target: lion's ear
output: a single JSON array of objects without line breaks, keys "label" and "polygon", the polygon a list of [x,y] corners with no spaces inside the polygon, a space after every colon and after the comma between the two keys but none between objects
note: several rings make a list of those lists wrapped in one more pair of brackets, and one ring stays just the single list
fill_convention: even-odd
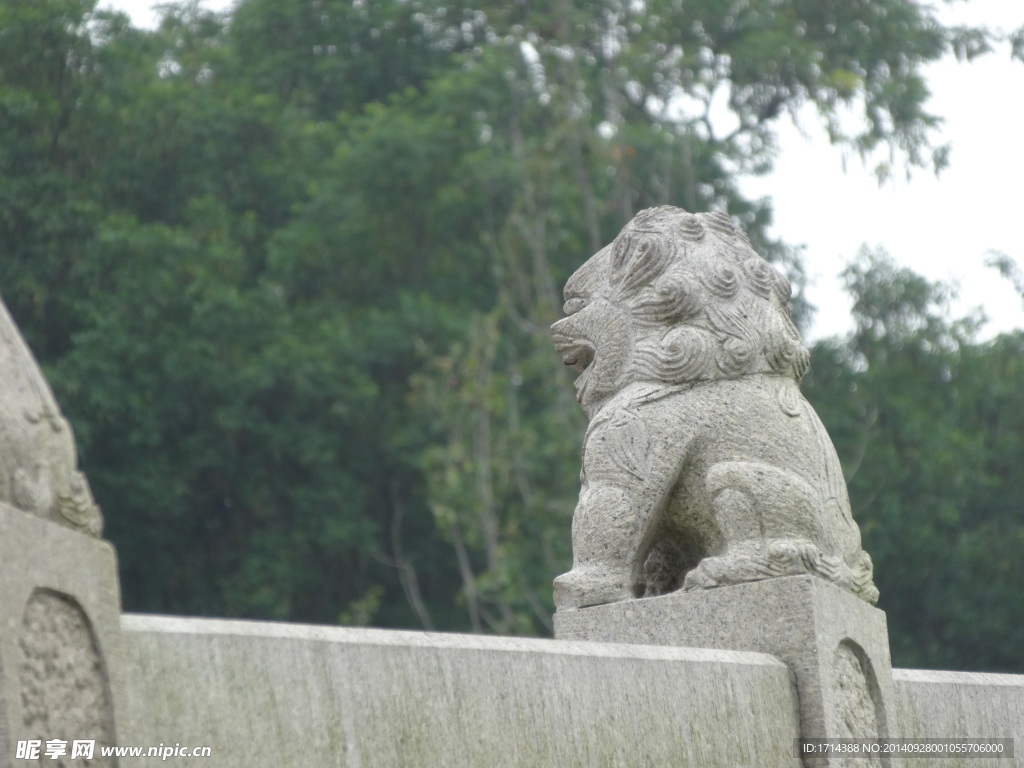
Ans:
[{"label": "lion's ear", "polygon": [[663,273],[671,261],[673,246],[669,240],[652,233],[637,233],[620,237],[613,254],[613,280],[620,293],[631,293],[651,282]]}]

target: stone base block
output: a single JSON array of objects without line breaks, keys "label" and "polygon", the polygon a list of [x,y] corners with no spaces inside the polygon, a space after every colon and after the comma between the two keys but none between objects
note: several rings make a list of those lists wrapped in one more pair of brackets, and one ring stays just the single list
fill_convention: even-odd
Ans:
[{"label": "stone base block", "polygon": [[[823,580],[807,575],[781,578],[558,612],[555,617],[555,636],[559,639],[752,651],[770,654],[784,662],[793,673],[799,700],[801,738],[881,738],[898,735],[891,733],[893,688],[885,613]],[[804,758],[807,766],[844,765],[892,765],[887,760],[861,761]]]},{"label": "stone base block", "polygon": [[100,757],[99,747],[116,743],[110,668],[116,669],[120,638],[120,601],[115,554],[111,544],[41,519],[0,503],[0,563],[4,564],[0,586],[0,765],[7,766],[16,758],[17,741],[40,740],[44,764],[46,740],[67,741],[63,765],[77,765],[82,761],[70,759],[73,740],[95,740],[95,755],[89,766],[115,765],[115,759]]}]

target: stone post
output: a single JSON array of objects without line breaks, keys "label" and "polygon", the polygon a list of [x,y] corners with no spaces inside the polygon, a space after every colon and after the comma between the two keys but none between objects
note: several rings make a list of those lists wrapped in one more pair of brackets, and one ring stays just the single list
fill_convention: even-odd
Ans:
[{"label": "stone post", "polygon": [[[885,614],[839,588],[813,576],[803,575],[769,580],[557,612],[555,616],[556,639],[763,652],[777,657],[790,668],[798,696],[801,738],[885,738],[893,736],[892,679]],[[892,762],[882,759],[859,761],[804,757],[807,768],[819,766],[890,766]]]},{"label": "stone post", "polygon": [[[69,424],[63,419],[45,379],[2,303],[0,307],[0,572],[0,766],[16,765],[33,753],[18,754],[18,742],[37,742],[28,749],[39,749],[32,764],[49,764],[47,745],[56,753],[55,765],[114,766],[117,759],[100,756],[100,748],[117,743],[113,704],[118,683],[111,675],[120,649],[120,596],[114,547],[100,538],[102,520],[83,475],[78,471],[74,440]],[[94,741],[92,759],[75,753],[75,741]]]}]

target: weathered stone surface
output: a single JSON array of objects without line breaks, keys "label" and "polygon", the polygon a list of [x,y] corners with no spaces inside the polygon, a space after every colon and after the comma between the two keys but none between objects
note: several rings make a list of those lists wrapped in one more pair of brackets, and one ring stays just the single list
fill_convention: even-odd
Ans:
[{"label": "weathered stone surface", "polygon": [[77,469],[76,447],[70,425],[62,416],[48,384],[4,305],[0,301],[0,457],[0,501],[34,515],[98,537],[102,528],[101,512],[94,502],[86,478]]},{"label": "weathered stone surface", "polygon": [[[443,766],[447,768],[505,768],[509,766],[675,766],[707,768],[799,767],[793,742],[797,735],[796,696],[787,666],[763,654],[666,647],[586,643],[129,615],[122,618],[127,692],[120,703],[119,744],[211,746],[210,763],[229,768],[254,766]],[[1014,738],[1024,744],[1024,676],[894,670],[895,704],[886,711],[889,736],[907,738]],[[594,611],[621,611],[620,632],[650,644],[651,638],[631,629],[646,617],[626,611],[715,596],[726,590],[711,590],[559,614],[557,622]],[[675,623],[673,643],[698,632],[701,643],[737,632],[712,604],[704,604],[708,612],[687,625]],[[849,617],[811,608],[806,615],[825,636],[819,642],[827,661],[834,637],[851,635],[849,627],[829,630],[829,622],[850,623]],[[756,637],[758,622],[784,637],[787,625],[758,600],[747,622],[755,645],[770,647]],[[842,650],[832,672],[846,679],[863,664]],[[192,766],[196,759],[132,758],[132,765]],[[927,759],[928,768],[981,766],[975,759]],[[855,717],[871,719],[871,709],[856,695],[849,697]],[[872,615],[877,611],[830,587],[834,594]],[[1024,758],[983,761],[985,765],[1024,766]],[[854,678],[848,692],[872,688]],[[740,586],[754,590],[790,580]],[[843,759],[838,766],[852,768],[858,763]],[[874,642],[862,634],[859,646]]]},{"label": "weathered stone surface", "polygon": [[[898,735],[893,730],[891,666],[884,613],[823,580],[804,575],[692,592],[680,592],[653,598],[557,612],[554,631],[559,639],[740,650],[771,654],[787,664],[796,677],[802,738],[878,738]],[[871,766],[879,762],[842,760],[836,765]],[[830,761],[806,761],[808,766],[830,765]]]},{"label": "weathered stone surface", "polygon": [[[801,768],[793,743],[797,735],[796,700],[789,672],[782,663],[761,654],[507,638],[127,615],[123,619],[127,688],[120,735],[123,744],[209,745],[213,751],[208,763],[224,768],[334,766],[380,768],[516,768],[558,767]],[[194,766],[197,760],[132,760],[132,765]]]},{"label": "weathered stone surface", "polygon": [[973,739],[1014,739],[1014,757],[980,759],[961,755],[953,755],[919,762],[931,768],[977,768],[982,765],[1003,768],[1024,768],[1024,675],[893,669],[894,703],[898,733],[916,738]]},{"label": "weathered stone surface", "polygon": [[789,316],[789,283],[753,251],[744,234],[723,214],[693,214],[665,206],[640,212],[610,245],[588,260],[565,286],[565,318],[551,327],[555,344],[565,363],[580,371],[576,394],[590,421],[583,448],[580,498],[573,520],[574,569],[555,580],[555,601],[559,611],[682,590],[695,590],[806,573],[831,582],[873,604],[877,599],[870,558],[863,550],[836,453],[821,423],[798,389],[810,359]]},{"label": "weathered stone surface", "polygon": [[[0,583],[0,749],[0,765],[15,754],[17,740],[96,739],[98,747],[115,743],[116,734],[113,707],[118,681],[117,673],[120,645],[120,604],[115,556],[110,544],[25,513],[0,501],[0,560],[4,571]],[[44,761],[56,765],[115,765],[100,758],[97,750],[95,760]]]}]

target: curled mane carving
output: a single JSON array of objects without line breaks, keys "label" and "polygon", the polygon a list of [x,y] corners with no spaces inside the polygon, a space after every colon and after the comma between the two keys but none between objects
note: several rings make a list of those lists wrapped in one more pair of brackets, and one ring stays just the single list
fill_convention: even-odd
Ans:
[{"label": "curled mane carving", "polygon": [[[637,327],[636,349],[630,379],[674,384],[759,373],[785,374],[799,382],[808,368],[809,356],[792,322],[787,303],[792,290],[787,279],[753,251],[745,234],[721,213],[691,214],[681,209],[666,206],[642,211],[620,234],[613,245],[609,287],[611,298],[628,308]],[[686,345],[680,344],[680,328],[686,328]]]}]

